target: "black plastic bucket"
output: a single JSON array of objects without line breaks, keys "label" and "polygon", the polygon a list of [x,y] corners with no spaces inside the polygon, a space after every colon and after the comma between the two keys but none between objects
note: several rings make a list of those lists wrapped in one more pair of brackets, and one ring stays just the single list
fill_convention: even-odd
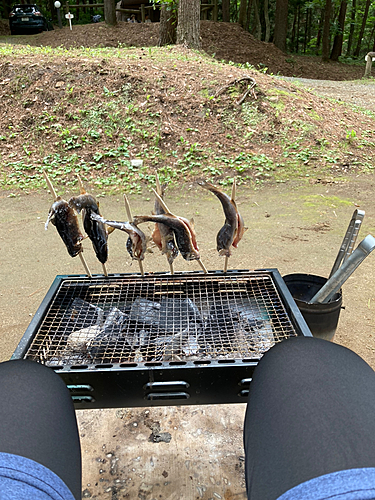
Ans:
[{"label": "black plastic bucket", "polygon": [[310,330],[314,337],[318,337],[327,340],[332,340],[335,334],[338,322],[342,304],[342,294],[341,290],[337,293],[329,303],[323,304],[308,304],[309,301],[328,280],[323,277],[307,274],[290,274],[283,277],[284,281],[296,303]]}]

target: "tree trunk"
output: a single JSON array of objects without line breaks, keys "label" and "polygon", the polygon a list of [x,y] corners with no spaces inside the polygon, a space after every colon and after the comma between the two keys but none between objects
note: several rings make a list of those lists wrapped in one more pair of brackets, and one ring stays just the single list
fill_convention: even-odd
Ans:
[{"label": "tree trunk", "polygon": [[301,8],[300,3],[297,8],[297,29],[296,42],[296,46],[295,50],[297,54],[299,50],[299,42],[300,24],[301,12]]},{"label": "tree trunk", "polygon": [[200,33],[200,0],[179,0],[177,34],[177,44],[186,46],[187,48],[199,50],[201,48]]},{"label": "tree trunk", "polygon": [[284,52],[286,52],[287,23],[288,17],[288,0],[276,0],[275,22],[274,39],[273,43],[277,47]]},{"label": "tree trunk", "polygon": [[356,8],[356,0],[352,0],[351,18],[349,34],[347,49],[346,54],[348,56],[350,55],[353,39],[355,26]]},{"label": "tree trunk", "polygon": [[177,21],[175,13],[175,6],[171,4],[162,4],[160,12],[159,38],[158,43],[159,46],[171,45],[176,43],[176,29]]},{"label": "tree trunk", "polygon": [[369,9],[371,2],[371,0],[367,0],[364,13],[361,27],[358,38],[357,46],[355,50],[353,56],[358,57],[360,53],[361,45],[364,32],[366,25]]},{"label": "tree trunk", "polygon": [[254,10],[255,24],[253,30],[253,34],[256,39],[261,40],[261,23],[259,13],[259,9],[258,0],[254,0]]},{"label": "tree trunk", "polygon": [[264,0],[264,10],[265,30],[265,36],[264,41],[268,43],[270,39],[270,28],[269,9],[269,5],[268,4],[269,0]]},{"label": "tree trunk", "polygon": [[230,0],[222,0],[222,14],[223,22],[230,22]]},{"label": "tree trunk", "polygon": [[116,13],[115,8],[116,8],[114,0],[104,0],[104,16],[106,24],[111,25],[113,26],[117,24]]},{"label": "tree trunk", "polygon": [[298,11],[296,5],[294,8],[294,15],[293,19],[291,36],[290,41],[290,51],[292,52],[294,51],[294,47],[296,35],[296,31],[297,13]]},{"label": "tree trunk", "polygon": [[324,16],[324,20],[322,38],[322,61],[329,61],[330,43],[330,24],[332,8],[332,0],[326,0],[325,7]]},{"label": "tree trunk", "polygon": [[324,11],[325,10],[321,9],[321,14],[318,27],[317,39],[316,46],[316,54],[318,55],[321,42],[322,38],[322,29],[324,22]]},{"label": "tree trunk", "polygon": [[253,0],[249,0],[248,2],[247,13],[246,19],[246,23],[245,27],[246,31],[249,31],[250,27],[251,15],[251,11]]},{"label": "tree trunk", "polygon": [[238,22],[244,29],[246,25],[246,17],[248,0],[241,0],[240,5],[239,13]]},{"label": "tree trunk", "polygon": [[342,52],[343,37],[344,33],[347,4],[346,0],[342,0],[340,7],[340,10],[338,18],[338,30],[335,35],[331,54],[330,59],[334,61],[338,61],[338,59]]}]

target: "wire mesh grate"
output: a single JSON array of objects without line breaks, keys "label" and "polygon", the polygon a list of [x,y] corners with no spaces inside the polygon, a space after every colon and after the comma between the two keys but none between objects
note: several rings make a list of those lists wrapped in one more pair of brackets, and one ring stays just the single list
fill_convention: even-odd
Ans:
[{"label": "wire mesh grate", "polygon": [[144,364],[158,362],[171,362],[204,360],[259,359],[274,343],[297,334],[291,322],[270,274],[246,272],[235,276],[201,275],[197,276],[155,275],[141,277],[129,276],[90,280],[86,279],[63,279],[29,348],[26,357],[52,366],[70,365],[125,364]]}]

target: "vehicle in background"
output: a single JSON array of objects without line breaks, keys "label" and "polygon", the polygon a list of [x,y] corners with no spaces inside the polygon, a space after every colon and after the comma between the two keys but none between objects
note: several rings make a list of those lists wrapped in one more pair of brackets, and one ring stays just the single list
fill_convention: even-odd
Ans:
[{"label": "vehicle in background", "polygon": [[36,4],[17,4],[12,7],[9,17],[10,30],[12,35],[24,33],[27,33],[47,31],[53,29],[51,21],[46,19],[41,10]]}]

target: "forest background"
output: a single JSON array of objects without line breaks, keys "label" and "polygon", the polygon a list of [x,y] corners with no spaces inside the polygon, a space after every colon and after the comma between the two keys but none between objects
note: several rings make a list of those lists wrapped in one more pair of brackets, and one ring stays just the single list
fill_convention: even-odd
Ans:
[{"label": "forest background", "polygon": [[[359,62],[363,63],[363,58],[369,51],[375,51],[375,2],[370,0],[200,0],[155,0],[149,4],[141,0],[122,0],[121,7],[126,8],[139,8],[142,3],[147,7],[154,7],[147,10],[153,20],[163,23],[171,22],[172,29],[178,25],[174,15],[186,5],[189,12],[193,12],[196,5],[201,19],[212,19],[216,16],[218,21],[229,22],[237,22],[259,40],[273,43],[284,52],[295,54],[318,55],[324,60],[343,61],[351,63]],[[87,2],[88,8],[72,10],[76,17],[75,21],[83,24],[92,22],[92,16],[98,14],[103,16],[108,24],[116,24],[115,8],[116,0],[105,0],[104,7],[89,7],[95,0],[80,0],[80,5]],[[53,0],[39,0],[38,4],[53,21],[57,23],[56,10]],[[12,6],[15,2],[8,0],[0,0],[0,18],[7,19]],[[63,9],[68,9],[68,3],[63,3]],[[166,39],[164,44],[170,43],[172,39]],[[159,18],[159,8],[162,14]]]}]

